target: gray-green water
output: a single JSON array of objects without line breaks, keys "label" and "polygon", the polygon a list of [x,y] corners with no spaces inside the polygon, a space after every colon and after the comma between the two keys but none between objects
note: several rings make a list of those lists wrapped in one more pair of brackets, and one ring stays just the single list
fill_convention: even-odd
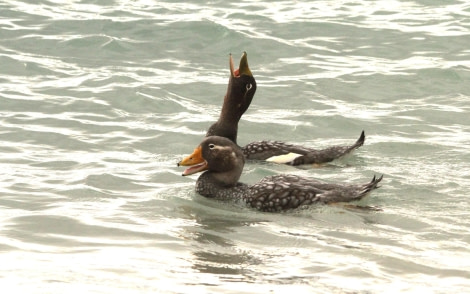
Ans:
[{"label": "gray-green water", "polygon": [[[3,1],[0,6],[0,285],[10,293],[222,293],[388,293],[409,292],[460,293],[470,290],[470,5],[469,1],[309,1],[173,2],[107,0],[109,1]],[[383,186],[359,204],[382,207],[378,212],[352,210],[334,206],[317,206],[304,211],[279,214],[261,213],[232,204],[205,199],[193,192],[196,177],[182,177],[176,162],[195,148],[211,123],[217,119],[229,76],[228,55],[231,51],[236,59],[246,50],[259,87],[252,104],[239,125],[239,144],[265,139],[275,139],[317,147],[354,142],[364,128],[367,144],[349,158],[320,168],[300,168],[257,162],[247,163],[242,180],[249,183],[271,174],[292,173],[330,181],[365,182],[375,174],[384,174]]]}]

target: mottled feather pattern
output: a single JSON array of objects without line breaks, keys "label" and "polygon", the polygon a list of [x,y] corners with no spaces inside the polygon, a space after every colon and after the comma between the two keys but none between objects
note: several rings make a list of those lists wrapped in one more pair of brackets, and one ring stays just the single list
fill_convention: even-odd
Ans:
[{"label": "mottled feather pattern", "polygon": [[223,200],[238,199],[244,199],[247,193],[248,187],[247,185],[239,182],[232,186],[224,187],[220,185],[220,182],[216,181],[209,171],[201,175],[198,179],[196,183],[196,192],[203,196],[210,198],[214,198]]},{"label": "mottled feather pattern", "polygon": [[295,153],[300,155],[300,156],[289,162],[290,165],[317,164],[326,163],[346,155],[363,145],[365,140],[365,134],[363,130],[361,135],[357,141],[353,145],[347,146],[332,146],[326,149],[318,150],[301,146],[286,143],[278,141],[263,141],[253,142],[247,145],[242,148],[245,158],[253,160],[265,160],[271,157],[283,155],[290,153]]},{"label": "mottled feather pattern", "polygon": [[247,159],[256,160],[265,160],[271,157],[275,156],[284,155],[290,153],[296,153],[305,155],[314,150],[314,149],[307,148],[303,147],[278,141],[256,141],[248,144],[242,148],[244,154]]},{"label": "mottled feather pattern", "polygon": [[236,199],[240,199],[245,202],[248,206],[261,211],[272,212],[278,212],[292,209],[317,203],[324,203],[349,202],[359,200],[366,196],[372,190],[378,188],[378,183],[383,179],[374,177],[371,182],[362,185],[346,184],[333,184],[321,182],[315,179],[309,178],[305,178],[294,175],[277,175],[264,178],[259,182],[250,186],[242,183],[238,183],[234,186],[228,187],[222,187],[212,178],[210,173],[203,173],[197,181],[196,186],[196,191],[203,196],[225,200]]},{"label": "mottled feather pattern", "polygon": [[382,176],[379,178],[374,177],[371,182],[362,185],[346,184],[334,184],[324,183],[311,178],[305,178],[293,175],[277,175],[275,176],[267,177],[258,183],[250,186],[245,201],[252,207],[262,211],[275,212],[296,208],[315,203],[324,203],[349,202],[359,200],[366,196],[372,190],[378,188],[378,183],[382,180]]},{"label": "mottled feather pattern", "polygon": [[365,140],[365,134],[363,130],[359,138],[353,145],[349,146],[332,146],[328,148],[321,150],[313,150],[308,153],[298,157],[287,164],[291,165],[295,165],[294,166],[306,164],[319,164],[329,162],[333,160],[337,159],[350,153],[364,144]]}]

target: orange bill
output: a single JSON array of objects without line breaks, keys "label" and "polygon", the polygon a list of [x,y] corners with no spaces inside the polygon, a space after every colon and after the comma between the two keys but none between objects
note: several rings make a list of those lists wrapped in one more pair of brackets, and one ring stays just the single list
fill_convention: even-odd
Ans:
[{"label": "orange bill", "polygon": [[193,153],[182,160],[178,163],[178,166],[188,166],[190,167],[185,170],[184,170],[182,175],[185,176],[200,172],[208,169],[208,167],[207,163],[202,156],[202,147],[200,146],[195,149]]}]

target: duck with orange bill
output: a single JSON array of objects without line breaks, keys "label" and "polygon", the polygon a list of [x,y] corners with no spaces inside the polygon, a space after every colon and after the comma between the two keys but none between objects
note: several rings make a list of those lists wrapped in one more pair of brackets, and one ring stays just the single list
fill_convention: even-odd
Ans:
[{"label": "duck with orange bill", "polygon": [[238,200],[255,209],[268,212],[279,212],[320,203],[326,204],[359,201],[377,187],[383,176],[378,177],[374,176],[371,181],[363,184],[327,183],[310,178],[293,175],[278,175],[266,177],[254,184],[250,185],[238,182],[243,170],[245,159],[242,149],[229,139],[218,136],[209,136],[202,141],[192,154],[183,159],[177,166],[188,166],[183,173],[183,177],[197,173],[203,172],[196,181],[196,192],[204,197],[229,200]]}]

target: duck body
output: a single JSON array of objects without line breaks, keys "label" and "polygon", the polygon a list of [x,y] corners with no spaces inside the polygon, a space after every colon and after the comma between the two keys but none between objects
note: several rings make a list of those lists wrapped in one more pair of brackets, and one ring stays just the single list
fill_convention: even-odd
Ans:
[{"label": "duck body", "polygon": [[[239,68],[235,70],[231,54],[229,59],[230,73],[229,81],[221,112],[217,122],[211,125],[206,133],[206,137],[211,136],[219,136],[227,138],[237,144],[238,123],[242,116],[249,107],[257,89],[256,81],[251,72],[248,65],[247,53],[245,51],[240,61]],[[326,163],[344,156],[350,153],[364,144],[365,136],[363,131],[360,137],[354,144],[346,146],[333,146],[319,150],[298,145],[294,145],[279,141],[258,141],[249,143],[242,148],[244,154],[247,159],[254,160],[266,160],[293,165],[316,164]],[[279,156],[285,156],[292,155],[283,159],[279,160]]]},{"label": "duck body", "polygon": [[370,182],[363,184],[336,184],[326,183],[310,178],[301,177],[294,175],[278,175],[266,177],[259,182],[252,185],[243,184],[239,182],[245,161],[245,157],[241,148],[229,139],[218,136],[209,136],[202,141],[192,154],[181,161],[178,165],[191,166],[184,171],[183,176],[205,171],[196,181],[196,193],[206,197],[228,200],[239,200],[251,207],[261,211],[272,212],[284,211],[318,203],[325,203],[348,202],[360,200],[373,190],[378,188],[378,183],[383,179],[374,177]]}]

